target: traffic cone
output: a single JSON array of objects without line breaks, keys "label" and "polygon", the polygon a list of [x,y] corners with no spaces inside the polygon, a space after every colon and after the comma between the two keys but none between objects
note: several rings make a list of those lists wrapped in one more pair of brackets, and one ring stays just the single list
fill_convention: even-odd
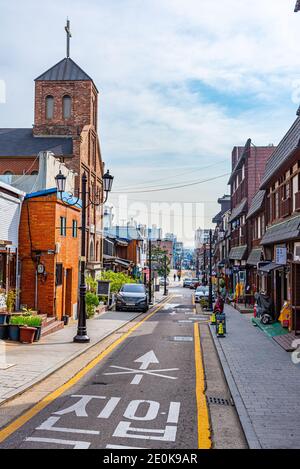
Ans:
[{"label": "traffic cone", "polygon": [[220,323],[218,327],[218,334],[216,335],[220,336],[224,336],[224,328],[223,323]]},{"label": "traffic cone", "polygon": [[211,316],[211,325],[216,325],[216,315],[214,312]]}]

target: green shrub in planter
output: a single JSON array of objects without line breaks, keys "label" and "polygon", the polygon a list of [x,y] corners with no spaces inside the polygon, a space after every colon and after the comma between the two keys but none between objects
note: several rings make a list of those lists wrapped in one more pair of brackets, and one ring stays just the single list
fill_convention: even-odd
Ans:
[{"label": "green shrub in planter", "polygon": [[25,317],[24,318],[24,322],[26,326],[31,327],[41,327],[43,319],[39,316],[27,316]]},{"label": "green shrub in planter", "polygon": [[86,309],[87,317],[88,319],[92,318],[95,314],[95,311],[96,309],[99,305],[99,299],[97,295],[91,292],[88,292],[86,295]]}]

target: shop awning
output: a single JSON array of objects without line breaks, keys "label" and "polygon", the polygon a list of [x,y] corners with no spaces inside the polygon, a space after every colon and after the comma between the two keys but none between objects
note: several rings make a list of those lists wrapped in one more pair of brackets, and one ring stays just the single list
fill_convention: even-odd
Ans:
[{"label": "shop awning", "polygon": [[268,228],[261,242],[261,245],[266,245],[270,244],[283,242],[288,241],[294,239],[300,238],[300,215],[292,218],[284,222],[273,225]]},{"label": "shop awning", "polygon": [[282,265],[271,262],[270,262],[260,266],[259,267],[259,271],[263,273],[269,273],[273,271],[285,267]]},{"label": "shop awning", "polygon": [[264,248],[260,247],[252,250],[248,258],[247,263],[249,265],[257,266],[257,265],[261,260],[263,249]]},{"label": "shop awning", "polygon": [[240,246],[232,248],[229,255],[229,259],[232,260],[243,260],[245,257],[247,250],[247,245],[243,245],[245,246]]}]

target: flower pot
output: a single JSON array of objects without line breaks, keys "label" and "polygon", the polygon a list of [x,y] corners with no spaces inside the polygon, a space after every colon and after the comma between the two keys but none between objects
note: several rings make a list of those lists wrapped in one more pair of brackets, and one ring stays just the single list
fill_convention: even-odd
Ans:
[{"label": "flower pot", "polygon": [[7,323],[7,319],[9,315],[6,313],[0,313],[0,325],[2,325]]},{"label": "flower pot", "polygon": [[23,343],[33,343],[36,331],[36,328],[34,327],[26,327],[22,326],[18,329],[20,329],[20,342]]},{"label": "flower pot", "polygon": [[6,340],[8,337],[8,325],[4,324],[0,324],[0,340]]},{"label": "flower pot", "polygon": [[40,326],[41,327],[36,327],[36,330],[34,338],[34,342],[38,342],[39,341],[41,337],[41,333],[42,327]]},{"label": "flower pot", "polygon": [[9,340],[17,342],[19,341],[20,335],[19,326],[17,325],[9,325],[8,330],[8,334]]},{"label": "flower pot", "polygon": [[61,317],[63,318],[62,319],[63,321],[65,326],[67,326],[69,322],[69,318],[70,320],[69,316],[65,315]]}]

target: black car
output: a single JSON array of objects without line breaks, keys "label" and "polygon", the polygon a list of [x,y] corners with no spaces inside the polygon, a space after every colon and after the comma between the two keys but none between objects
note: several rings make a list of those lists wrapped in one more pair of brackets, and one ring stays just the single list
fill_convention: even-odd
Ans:
[{"label": "black car", "polygon": [[124,284],[118,294],[116,300],[116,311],[141,311],[145,312],[149,309],[148,296],[146,288],[143,284]]}]

